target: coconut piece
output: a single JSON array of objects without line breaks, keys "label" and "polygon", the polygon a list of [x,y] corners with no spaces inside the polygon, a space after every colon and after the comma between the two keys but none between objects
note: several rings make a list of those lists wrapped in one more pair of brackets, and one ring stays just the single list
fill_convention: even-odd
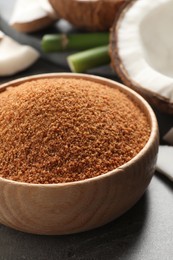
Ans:
[{"label": "coconut piece", "polygon": [[0,32],[0,76],[5,76],[12,75],[27,68],[33,64],[38,58],[39,54],[35,49],[31,47],[26,45],[22,45],[15,41],[11,38]]},{"label": "coconut piece", "polygon": [[172,145],[173,145],[173,127],[164,135],[163,140]]},{"label": "coconut piece", "polygon": [[37,31],[43,28],[48,26],[57,20],[57,16],[55,16],[55,13],[50,5],[48,1],[44,0],[24,0],[26,1],[21,0],[17,0],[14,9],[10,22],[10,25],[17,30],[21,32],[27,32],[25,33]]},{"label": "coconut piece", "polygon": [[173,0],[159,0],[155,1],[147,0],[136,0],[125,6],[117,15],[112,28],[110,50],[112,65],[115,70],[125,84],[142,94],[145,98],[159,109],[165,112],[173,114],[173,47],[172,27],[173,19]]},{"label": "coconut piece", "polygon": [[55,20],[59,19],[58,18],[57,15],[55,11],[51,5],[48,0],[37,0],[40,5],[44,11],[45,10],[47,13],[47,14]]},{"label": "coconut piece", "polygon": [[108,30],[112,25],[114,20],[115,14],[124,3],[130,1],[128,0],[75,0],[49,0],[49,1],[55,10],[58,15],[59,16],[65,19],[74,25],[79,28],[84,28],[93,31],[101,31]]},{"label": "coconut piece", "polygon": [[156,167],[157,171],[158,171],[163,174],[171,180],[173,181],[173,162],[172,164],[173,158],[173,146],[159,146],[159,149],[157,162]]}]

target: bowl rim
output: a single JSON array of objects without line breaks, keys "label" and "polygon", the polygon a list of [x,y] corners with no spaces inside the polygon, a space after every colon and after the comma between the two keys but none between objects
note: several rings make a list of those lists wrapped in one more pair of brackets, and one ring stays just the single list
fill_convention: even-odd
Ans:
[{"label": "bowl rim", "polygon": [[[114,174],[117,174],[123,171],[123,169],[131,165],[142,157],[157,138],[158,136],[158,125],[155,113],[147,101],[139,94],[125,85],[114,80],[98,76],[87,74],[80,73],[62,72],[58,73],[46,73],[28,76],[9,81],[0,85],[0,95],[4,91],[9,87],[16,87],[24,82],[29,81],[46,78],[74,78],[83,79],[96,82],[105,85],[122,90],[124,93],[128,94],[129,98],[132,98],[132,101],[136,101],[139,106],[149,120],[151,130],[149,138],[147,142],[141,150],[130,160],[117,168],[97,176],[89,178],[82,180],[69,182],[59,183],[46,184],[34,183],[30,183],[11,180],[1,177],[0,178],[0,182],[4,182],[9,184],[16,185],[32,187],[57,188],[71,186],[82,185],[101,180],[110,176]],[[142,107],[145,108],[146,109],[142,109]]]}]

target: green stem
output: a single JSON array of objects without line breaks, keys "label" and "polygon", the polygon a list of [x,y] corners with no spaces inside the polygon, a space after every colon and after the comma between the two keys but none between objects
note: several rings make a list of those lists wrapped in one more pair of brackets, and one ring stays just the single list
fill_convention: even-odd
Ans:
[{"label": "green stem", "polygon": [[109,48],[107,44],[106,46],[103,46],[91,49],[68,56],[67,59],[69,66],[72,72],[76,72],[79,73],[84,72],[90,69],[98,67],[104,65],[109,64],[110,60],[109,52]]},{"label": "green stem", "polygon": [[109,43],[109,33],[79,33],[77,34],[50,34],[43,36],[41,44],[42,44],[42,49],[46,52],[55,52],[69,50],[83,50],[93,48],[99,46],[105,45]]}]

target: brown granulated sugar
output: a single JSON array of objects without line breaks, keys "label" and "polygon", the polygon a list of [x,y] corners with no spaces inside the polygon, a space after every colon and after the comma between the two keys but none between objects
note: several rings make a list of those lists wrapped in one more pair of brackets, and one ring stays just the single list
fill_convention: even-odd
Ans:
[{"label": "brown granulated sugar", "polygon": [[0,94],[0,176],[4,178],[16,181],[39,184],[47,184],[69,182],[82,180],[100,175],[112,170],[124,164],[136,155],[145,146],[150,134],[150,127],[146,117],[138,106],[127,96],[118,90],[101,84],[82,79],[66,78],[50,78],[29,81],[18,86],[9,88]]}]

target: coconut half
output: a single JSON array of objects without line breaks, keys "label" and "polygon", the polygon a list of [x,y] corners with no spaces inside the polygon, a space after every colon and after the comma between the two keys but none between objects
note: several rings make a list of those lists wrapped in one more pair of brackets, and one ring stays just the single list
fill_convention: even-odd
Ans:
[{"label": "coconut half", "polygon": [[15,4],[15,5],[12,16],[10,20],[10,25],[17,30],[21,32],[27,32],[25,33],[33,32],[37,31],[46,27],[50,25],[56,21],[57,17],[53,9],[49,3],[48,0],[17,0]]},{"label": "coconut half", "polygon": [[173,0],[159,0],[155,1],[147,0],[135,0],[125,6],[117,15],[112,28],[111,34],[110,53],[113,67],[124,83],[138,92],[159,109],[167,113],[173,114],[173,39],[172,35],[173,15]]},{"label": "coconut half", "polygon": [[78,28],[84,28],[93,31],[103,31],[107,30],[112,26],[115,16],[115,14],[123,4],[130,1],[131,0],[62,0],[49,0],[50,4],[52,5],[56,12],[60,17],[65,19],[74,25]]},{"label": "coconut half", "polygon": [[11,38],[0,31],[0,76],[7,76],[16,74],[16,73],[25,69],[32,65],[39,57],[41,55],[35,49],[31,47],[26,45],[22,45],[15,41]]}]

